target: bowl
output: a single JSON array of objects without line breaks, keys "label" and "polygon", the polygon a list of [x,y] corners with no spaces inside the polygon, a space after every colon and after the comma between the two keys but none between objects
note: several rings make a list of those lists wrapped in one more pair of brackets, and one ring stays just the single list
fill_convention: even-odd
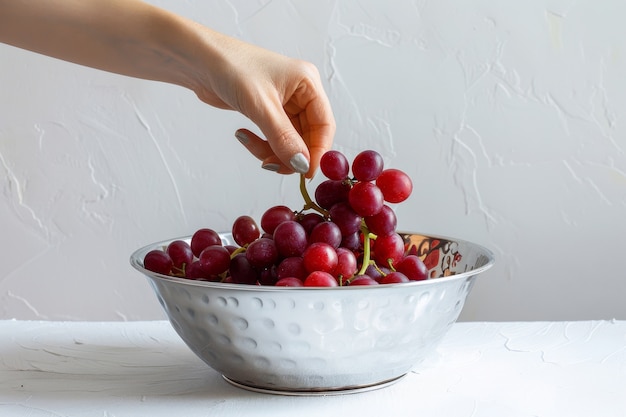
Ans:
[{"label": "bowl", "polygon": [[[483,246],[457,239],[413,233],[400,233],[407,246],[417,251],[429,268],[430,279],[400,284],[324,288],[304,287],[280,287],[207,282],[167,276],[152,272],[143,268],[143,258],[150,250],[167,246],[174,239],[151,244],[135,251],[130,258],[131,265],[147,277],[173,328],[192,351],[231,384],[252,391],[290,395],[323,395],[359,392],[385,387],[398,381],[430,355],[458,317],[477,276],[491,267],[494,262],[493,254]],[[233,244],[232,235],[221,233],[223,244]]]}]

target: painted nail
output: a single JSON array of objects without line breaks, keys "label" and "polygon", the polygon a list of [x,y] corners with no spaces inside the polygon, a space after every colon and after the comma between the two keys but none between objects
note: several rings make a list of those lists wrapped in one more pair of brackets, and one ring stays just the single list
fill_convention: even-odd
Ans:
[{"label": "painted nail", "polygon": [[235,136],[240,143],[245,146],[250,142],[248,135],[243,132],[239,131],[238,130],[235,134]]},{"label": "painted nail", "polygon": [[280,165],[278,164],[272,163],[269,163],[262,165],[262,168],[270,171],[277,172],[279,171],[280,167]]},{"label": "painted nail", "polygon": [[305,156],[301,153],[297,153],[290,159],[290,163],[292,167],[295,171],[299,173],[304,174],[308,172],[310,166],[308,161]]}]

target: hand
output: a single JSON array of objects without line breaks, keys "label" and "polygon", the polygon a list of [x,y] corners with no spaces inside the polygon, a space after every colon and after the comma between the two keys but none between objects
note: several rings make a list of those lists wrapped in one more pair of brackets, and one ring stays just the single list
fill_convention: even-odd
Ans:
[{"label": "hand", "polygon": [[245,115],[260,128],[267,141],[247,129],[239,129],[235,135],[247,149],[261,161],[264,168],[283,173],[300,172],[311,178],[319,166],[319,161],[323,153],[331,148],[336,127],[329,101],[325,94],[317,68],[308,62],[290,58],[220,35],[215,44],[223,51],[221,60],[214,64],[207,80],[199,84],[197,94],[200,99],[216,107],[235,109]]},{"label": "hand", "polygon": [[262,167],[283,173],[300,172],[312,177],[319,164],[320,156],[331,147],[335,130],[335,122],[317,70],[312,64],[280,55],[221,34],[183,17],[138,0],[83,0],[79,1],[49,0],[38,2],[36,7],[25,1],[0,0],[0,41],[19,47],[91,67],[135,77],[166,82],[191,88],[203,102],[220,108],[238,110],[259,127],[267,141],[247,130],[239,130],[236,135],[252,154],[263,161]]}]

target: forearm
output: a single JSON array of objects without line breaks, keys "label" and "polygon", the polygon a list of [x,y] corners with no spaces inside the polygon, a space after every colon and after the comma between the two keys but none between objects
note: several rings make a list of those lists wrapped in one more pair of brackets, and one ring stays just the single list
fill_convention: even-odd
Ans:
[{"label": "forearm", "polygon": [[134,77],[167,82],[183,86],[195,90],[198,82],[197,56],[193,53],[201,43],[205,60],[211,35],[218,38],[218,34],[166,11],[137,0],[0,0],[0,42],[87,66]]}]

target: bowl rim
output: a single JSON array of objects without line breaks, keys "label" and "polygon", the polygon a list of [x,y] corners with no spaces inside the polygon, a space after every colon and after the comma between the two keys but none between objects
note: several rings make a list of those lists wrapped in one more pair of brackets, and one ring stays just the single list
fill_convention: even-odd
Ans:
[{"label": "bowl rim", "polygon": [[[136,249],[130,256],[129,260],[132,267],[149,278],[178,283],[189,286],[202,287],[212,289],[264,292],[287,292],[300,291],[304,292],[329,291],[368,291],[399,287],[406,288],[433,285],[438,282],[444,282],[466,279],[480,274],[491,268],[495,262],[494,252],[480,244],[457,238],[418,232],[397,231],[401,235],[416,235],[443,240],[471,245],[482,251],[487,257],[487,262],[478,268],[452,275],[405,283],[385,284],[381,286],[360,285],[354,286],[320,287],[296,287],[261,285],[250,285],[234,283],[227,283],[197,280],[161,274],[145,269],[140,254],[146,254],[149,250],[165,246],[169,243],[176,240],[190,240],[190,235],[154,242]],[[217,232],[221,237],[230,236],[231,232]]]}]

